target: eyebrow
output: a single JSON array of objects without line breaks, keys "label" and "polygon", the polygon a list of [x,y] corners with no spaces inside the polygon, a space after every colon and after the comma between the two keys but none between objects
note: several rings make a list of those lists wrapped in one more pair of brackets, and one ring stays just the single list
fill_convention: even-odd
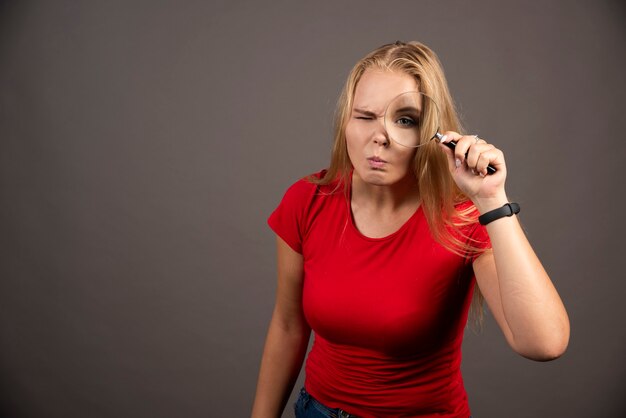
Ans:
[{"label": "eyebrow", "polygon": [[[416,113],[419,118],[421,115],[421,109],[411,106],[406,106],[395,110],[397,111],[395,112],[397,113],[401,113],[411,111]],[[367,110],[358,108],[354,108],[353,111],[370,117],[379,117],[374,112]]]},{"label": "eyebrow", "polygon": [[354,108],[353,111],[364,115],[366,116],[375,117],[379,117],[374,112],[363,109],[358,108]]},{"label": "eyebrow", "polygon": [[405,107],[397,109],[396,108],[396,112],[402,113],[403,112],[412,111],[416,112],[418,116],[421,116],[421,109],[411,106],[405,106]]}]

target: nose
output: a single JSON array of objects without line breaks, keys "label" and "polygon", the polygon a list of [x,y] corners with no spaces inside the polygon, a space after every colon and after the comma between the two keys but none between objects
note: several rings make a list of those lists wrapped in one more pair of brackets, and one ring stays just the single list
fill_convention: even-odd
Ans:
[{"label": "nose", "polygon": [[375,137],[373,142],[384,147],[386,147],[389,145],[389,141],[386,136],[382,135],[384,136]]},{"label": "nose", "polygon": [[373,134],[373,142],[380,146],[387,147],[390,143],[388,135],[384,126],[380,126]]}]

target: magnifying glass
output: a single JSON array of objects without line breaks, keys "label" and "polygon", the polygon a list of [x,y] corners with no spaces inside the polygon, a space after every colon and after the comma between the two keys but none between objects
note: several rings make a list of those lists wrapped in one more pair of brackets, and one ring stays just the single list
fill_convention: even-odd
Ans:
[{"label": "magnifying glass", "polygon": [[[396,96],[387,106],[384,117],[385,128],[391,140],[398,145],[413,148],[417,148],[426,145],[434,139],[441,141],[443,135],[439,132],[440,124],[440,112],[437,103],[429,96],[421,92],[411,91]],[[456,142],[450,141],[442,144],[454,150],[456,146]],[[497,170],[490,164],[487,168],[488,174],[493,174]]]}]

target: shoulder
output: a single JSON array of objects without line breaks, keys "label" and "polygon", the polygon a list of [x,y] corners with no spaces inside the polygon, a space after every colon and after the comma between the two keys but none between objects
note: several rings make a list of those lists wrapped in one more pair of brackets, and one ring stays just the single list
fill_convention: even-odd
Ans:
[{"label": "shoulder", "polygon": [[458,215],[463,216],[470,216],[478,213],[476,208],[472,201],[468,199],[464,199],[454,204],[455,211],[456,211]]},{"label": "shoulder", "polygon": [[454,204],[454,210],[451,215],[451,223],[459,227],[463,226],[472,228],[478,225],[478,219],[479,213],[472,201],[468,199],[464,199]]},{"label": "shoulder", "polygon": [[455,217],[454,222],[456,225],[461,236],[465,239],[468,246],[483,249],[490,247],[490,240],[486,228],[478,222],[479,212],[469,198],[455,204]]},{"label": "shoulder", "polygon": [[[320,197],[332,195],[333,186],[322,181],[327,170],[323,170],[301,178],[287,188],[279,205],[278,209],[296,214],[301,217],[310,210],[310,209]],[[339,189],[337,186],[333,188]]]},{"label": "shoulder", "polygon": [[309,176],[304,177],[292,184],[286,191],[280,203],[268,219],[269,226],[288,244],[297,252],[302,253],[302,242],[308,231],[316,214],[323,212],[322,208],[329,200],[324,197],[333,195],[324,190],[329,188],[329,185],[320,184],[326,170],[322,170]]},{"label": "shoulder", "polygon": [[322,171],[301,178],[289,186],[286,191],[284,195],[283,200],[287,199],[290,200],[295,200],[299,201],[306,200],[317,191],[317,185],[311,180],[318,178],[323,171]]},{"label": "shoulder", "polygon": [[314,196],[335,194],[338,191],[344,190],[340,186],[339,181],[335,180],[328,183],[322,181],[326,174],[327,170],[325,169],[318,172],[303,177],[287,188],[283,199],[295,200],[300,202],[313,200]]}]

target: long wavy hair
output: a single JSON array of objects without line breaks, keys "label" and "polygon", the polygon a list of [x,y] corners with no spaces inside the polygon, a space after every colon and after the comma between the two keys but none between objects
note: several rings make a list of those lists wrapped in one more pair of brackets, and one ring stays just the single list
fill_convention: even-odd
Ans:
[{"label": "long wavy hair", "polygon": [[[334,132],[334,140],[330,165],[324,176],[320,178],[310,177],[310,181],[319,185],[327,185],[336,182],[347,187],[350,183],[350,176],[353,168],[347,151],[345,129],[351,114],[356,87],[366,70],[371,69],[400,72],[414,77],[420,92],[434,100],[439,111],[423,113],[424,119],[420,121],[422,127],[439,127],[441,132],[450,131],[462,132],[462,127],[445,78],[442,66],[436,54],[427,46],[418,42],[398,42],[379,47],[357,62],[351,71],[338,101],[335,117]],[[462,232],[461,228],[476,222],[478,214],[473,205],[458,205],[469,200],[456,185],[450,173],[447,158],[438,147],[437,141],[432,141],[429,135],[421,135],[420,145],[416,150],[413,163],[413,171],[417,181],[422,208],[433,236],[440,244],[450,251],[464,257],[476,255],[484,251]],[[482,296],[479,291],[475,291],[471,312],[473,318],[480,324],[482,317]],[[438,113],[438,120],[433,119]]]}]

